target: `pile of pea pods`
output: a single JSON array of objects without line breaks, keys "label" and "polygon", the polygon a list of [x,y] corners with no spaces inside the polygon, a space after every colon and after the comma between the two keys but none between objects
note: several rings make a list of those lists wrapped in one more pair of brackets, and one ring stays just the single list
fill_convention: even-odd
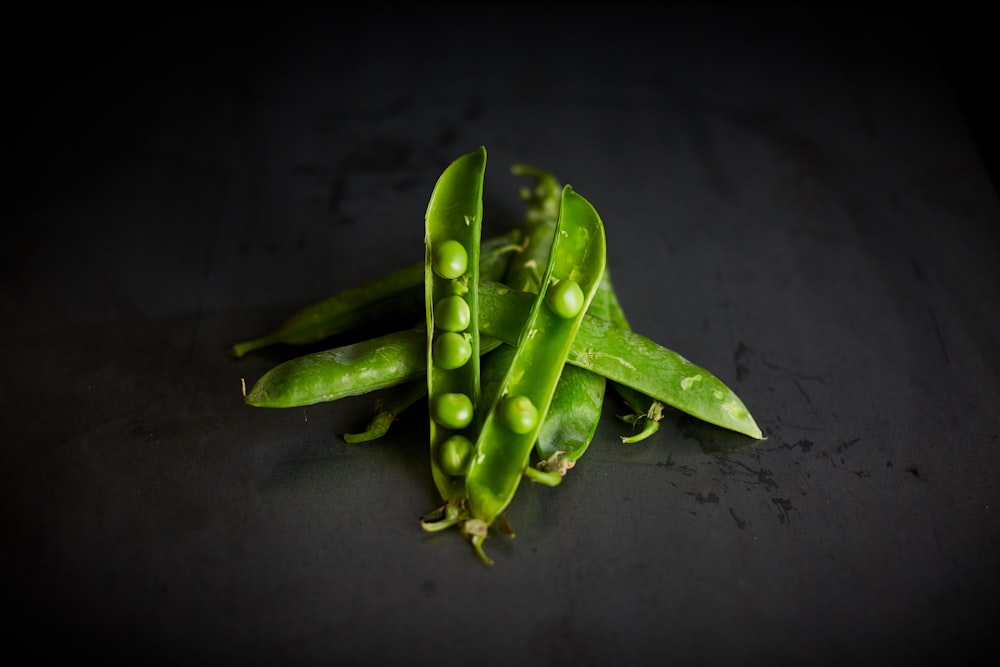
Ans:
[{"label": "pile of pea pods", "polygon": [[742,400],[710,372],[632,330],[616,296],[606,264],[606,238],[602,219],[588,200],[546,171],[518,164],[511,171],[534,179],[519,191],[527,209],[522,227],[495,237],[481,238],[486,150],[482,147],[449,163],[433,188],[425,215],[425,260],[300,309],[270,334],[233,345],[229,351],[235,358],[272,344],[299,345],[315,343],[409,316],[415,325],[281,362],[261,376],[243,398],[249,406],[277,408],[300,407],[377,391],[376,411],[365,431],[343,435],[348,444],[381,438],[404,410],[425,400],[429,419],[429,463],[441,504],[421,517],[422,530],[434,532],[456,527],[485,564],[493,564],[483,546],[492,529],[514,536],[504,514],[523,479],[556,487],[585,453],[595,434],[609,387],[631,412],[619,416],[629,426],[621,441],[635,443],[656,433],[665,406],[758,440],[763,435]]}]

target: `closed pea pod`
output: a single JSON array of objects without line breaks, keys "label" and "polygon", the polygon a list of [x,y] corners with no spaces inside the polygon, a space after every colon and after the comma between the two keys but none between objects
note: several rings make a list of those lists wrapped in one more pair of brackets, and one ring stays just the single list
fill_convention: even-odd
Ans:
[{"label": "closed pea pod", "polygon": [[[587,314],[570,346],[567,362],[618,383],[703,421],[757,439],[762,439],[762,432],[742,400],[716,376],[677,353],[636,332],[621,328],[606,320]],[[254,407],[283,408],[306,406],[398,386],[409,381],[424,381],[427,367],[426,334],[424,326],[401,331],[353,344],[300,356],[277,365],[261,375],[244,398],[245,403]],[[515,346],[532,307],[533,297],[495,281],[481,281],[479,291],[480,354],[495,353],[500,345]]]},{"label": "closed pea pod", "polygon": [[[305,306],[291,315],[275,330],[263,336],[233,344],[229,349],[230,355],[240,358],[252,351],[277,344],[296,345],[312,344],[334,336],[402,321],[406,327],[423,320],[425,263],[421,261],[390,272],[384,275]],[[482,242],[479,263],[481,277],[499,282],[505,276],[512,251],[519,247],[520,231],[513,230],[504,234],[492,237]]]},{"label": "closed pea pod", "polygon": [[459,506],[465,494],[463,466],[455,466],[455,442],[475,441],[479,423],[477,411],[480,393],[480,338],[477,324],[480,240],[483,208],[482,198],[486,161],[486,149],[481,147],[476,151],[460,156],[447,167],[438,179],[430,198],[425,217],[425,255],[426,375],[430,425],[430,454],[432,477],[444,503],[439,513],[426,516],[421,524],[430,530],[444,528],[457,520]]},{"label": "closed pea pod", "polygon": [[[511,501],[523,475],[542,475],[528,465],[541,423],[547,412],[571,345],[604,272],[605,264],[605,235],[600,217],[587,200],[565,185],[550,254],[539,289],[518,336],[516,351],[482,426],[465,481],[469,518],[463,522],[463,530],[484,562],[491,562],[481,548],[487,532]],[[579,285],[586,299],[576,309],[559,303],[554,310],[546,297],[549,288],[566,280]]]},{"label": "closed pea pod", "polygon": [[[762,433],[743,401],[716,376],[677,353],[636,332],[621,328],[604,319],[586,315],[570,347],[567,363],[593,372],[708,423],[760,440]],[[519,324],[529,316],[532,306],[531,295],[519,293],[500,283],[484,280],[480,285],[480,332],[510,345],[517,340],[520,332]]]}]

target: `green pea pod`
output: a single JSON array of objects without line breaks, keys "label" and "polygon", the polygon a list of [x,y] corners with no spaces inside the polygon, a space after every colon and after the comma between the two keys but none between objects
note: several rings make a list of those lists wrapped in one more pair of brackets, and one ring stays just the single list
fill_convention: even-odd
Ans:
[{"label": "green pea pod", "polygon": [[426,373],[426,329],[421,326],[314,353],[303,355],[276,365],[263,374],[255,383],[244,399],[247,404],[257,407],[280,408],[297,407],[338,400],[396,386],[412,380],[424,380]]},{"label": "green pea pod", "polygon": [[[712,373],[639,333],[618,327],[612,323],[587,314],[570,346],[567,362],[586,369],[708,423],[757,439],[762,439],[762,432],[741,399]],[[303,355],[272,367],[256,381],[244,399],[249,406],[268,408],[288,408],[305,406],[363,394],[423,378],[426,373],[426,332],[423,326],[323,351]],[[479,291],[480,353],[484,354],[500,344],[515,345],[532,307],[533,295],[517,291],[501,283],[481,280]]]},{"label": "green pea pod", "polygon": [[[762,432],[742,400],[717,377],[673,351],[636,332],[618,327],[611,322],[587,315],[570,348],[568,363],[587,369],[701,420],[758,439],[762,439]],[[531,296],[511,290],[503,284],[483,280],[480,285],[480,332],[509,344],[516,340],[519,333],[518,324],[527,318],[531,308]]]},{"label": "green pea pod", "polygon": [[[252,351],[276,344],[297,345],[312,344],[333,336],[395,322],[419,321],[422,317],[425,299],[424,288],[425,267],[423,261],[390,272],[380,277],[308,305],[293,314],[274,331],[262,337],[233,344],[228,351],[237,359]],[[480,256],[480,274],[487,279],[501,281],[506,272],[511,252],[519,246],[520,230],[513,230],[483,241]]]},{"label": "green pea pod", "polygon": [[326,338],[380,322],[397,318],[400,312],[418,311],[423,299],[422,279],[423,264],[409,266],[393,271],[375,280],[339,293],[322,301],[308,305],[295,313],[274,331],[262,337],[233,344],[229,351],[232,356],[239,358],[252,351],[276,344],[303,345],[318,342]]},{"label": "green pea pod", "polygon": [[[602,415],[606,386],[604,378],[585,369],[568,365],[562,370],[546,416],[539,430],[535,448],[539,458],[537,467],[544,471],[554,470],[564,475],[584,453],[594,437]],[[523,249],[512,258],[504,282],[517,289],[536,294],[541,281],[540,268],[545,266],[551,249],[560,208],[562,184],[550,173],[528,165],[518,164],[511,167],[514,174],[534,177],[533,187],[520,188],[519,194],[528,207],[522,229],[524,239]],[[588,314],[607,317],[607,301],[600,290],[590,304]],[[509,363],[512,354],[498,351],[483,360],[488,365]]]},{"label": "green pea pod", "polygon": [[487,532],[511,501],[523,475],[539,476],[529,464],[539,429],[544,420],[569,350],[603,275],[606,260],[605,237],[602,221],[590,202],[565,185],[549,257],[543,278],[518,337],[516,351],[503,381],[482,425],[465,481],[469,518],[463,522],[462,529],[484,561],[491,562],[483,551],[482,544]]},{"label": "green pea pod", "polygon": [[[605,379],[576,366],[569,366],[564,370],[545,424],[540,432],[537,449],[544,464],[562,470],[571,466],[583,454],[593,437],[601,412],[607,383]],[[551,173],[526,165],[515,165],[512,170],[516,174],[530,175],[535,178],[534,187],[521,189],[520,194],[529,207],[524,227],[526,248],[511,262],[505,282],[513,287],[534,293],[537,282],[537,266],[544,260],[541,256],[551,241],[551,231],[558,213],[559,182]],[[645,439],[657,431],[662,414],[663,404],[619,383],[612,383],[612,387],[634,412],[619,418],[634,426],[635,433],[622,437],[623,442],[632,443]],[[610,280],[607,270],[588,314],[610,320],[623,329],[631,329]],[[489,363],[498,363],[499,355],[491,355]]]},{"label": "green pea pod", "polygon": [[[243,399],[247,405],[264,408],[286,408],[301,407],[339,400],[392,388],[413,381],[426,385],[426,328],[419,326],[327,350],[306,354],[275,365],[258,378]],[[480,354],[486,354],[502,344],[499,340],[481,334],[480,339]],[[515,306],[510,313],[521,313],[521,309],[501,296],[500,302]]]},{"label": "green pea pod", "polygon": [[478,326],[478,297],[480,241],[483,211],[483,186],[486,164],[486,149],[481,147],[454,160],[440,176],[431,194],[425,217],[425,249],[426,375],[430,430],[430,459],[434,481],[444,503],[443,516],[423,523],[438,528],[447,527],[449,520],[458,516],[458,508],[465,495],[465,474],[479,429],[480,363],[480,338]]}]

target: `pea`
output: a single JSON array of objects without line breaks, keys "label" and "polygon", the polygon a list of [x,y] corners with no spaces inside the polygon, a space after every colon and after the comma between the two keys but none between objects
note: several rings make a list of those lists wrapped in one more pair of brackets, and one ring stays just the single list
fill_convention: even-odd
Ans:
[{"label": "pea", "polygon": [[433,351],[434,362],[437,367],[447,370],[460,368],[468,362],[472,355],[472,347],[468,337],[462,334],[453,332],[445,332],[438,336],[434,342]]},{"label": "pea", "polygon": [[443,278],[450,279],[458,278],[465,274],[468,268],[468,253],[461,243],[453,239],[449,239],[442,242],[435,247],[432,252],[432,267],[435,273]]},{"label": "pea", "polygon": [[517,434],[524,434],[530,432],[538,423],[539,416],[537,408],[527,396],[511,396],[504,398],[499,406],[499,416],[505,425]]},{"label": "pea", "polygon": [[460,296],[455,295],[444,297],[437,302],[434,309],[434,320],[435,326],[445,331],[458,332],[466,330],[471,322],[471,310],[466,300]]},{"label": "pea", "polygon": [[582,309],[586,300],[580,285],[574,280],[562,280],[548,289],[546,295],[546,301],[549,307],[554,313],[563,318],[568,319],[575,317]]},{"label": "pea", "polygon": [[443,427],[454,430],[458,430],[466,427],[471,423],[473,416],[473,405],[469,396],[465,394],[454,392],[440,394],[430,400],[430,413],[433,420]]},{"label": "pea", "polygon": [[439,454],[439,464],[444,472],[450,475],[457,476],[465,475],[473,450],[473,444],[470,439],[460,434],[456,434],[449,437],[441,443]]}]

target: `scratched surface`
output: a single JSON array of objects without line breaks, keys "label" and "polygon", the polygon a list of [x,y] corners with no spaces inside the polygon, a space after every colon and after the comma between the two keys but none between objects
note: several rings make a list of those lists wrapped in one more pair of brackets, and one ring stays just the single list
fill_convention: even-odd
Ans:
[{"label": "scratched surface", "polygon": [[[1000,588],[997,472],[1000,468],[1000,202],[928,30],[918,20],[769,12],[668,11],[649,17],[594,6],[573,17],[502,9],[340,17],[305,10],[126,18],[131,28],[74,34],[71,21],[40,38],[38,54],[14,79],[22,107],[10,161],[18,172],[4,218],[16,232],[0,245],[0,340],[5,607],[35,655],[65,653],[144,662],[258,664],[579,664],[868,664],[960,656],[984,648]],[[523,483],[508,513],[518,537],[487,540],[495,567],[486,569],[457,534],[424,535],[416,520],[436,503],[426,455],[426,413],[417,407],[380,442],[348,446],[338,436],[367,422],[371,396],[286,411],[243,406],[240,386],[297,352],[286,347],[230,360],[226,345],[264,333],[300,306],[422,258],[423,213],[436,177],[451,159],[482,144],[488,148],[485,232],[517,226],[523,211],[509,165],[522,161],[554,172],[594,204],[607,225],[609,267],[633,328],[712,371],[741,395],[768,437],[759,444],[669,411],[653,440],[624,447],[618,404],[610,397],[593,446],[558,489]]]}]

